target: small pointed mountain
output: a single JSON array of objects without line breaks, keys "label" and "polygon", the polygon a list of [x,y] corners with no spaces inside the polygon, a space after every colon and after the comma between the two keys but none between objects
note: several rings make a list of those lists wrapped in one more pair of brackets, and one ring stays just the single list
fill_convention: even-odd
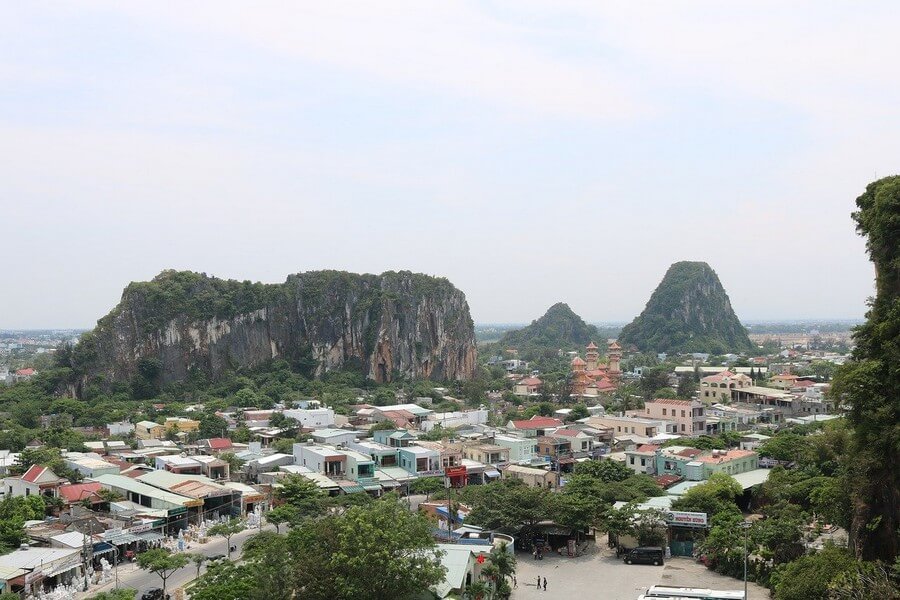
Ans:
[{"label": "small pointed mountain", "polygon": [[524,328],[507,332],[499,342],[502,347],[513,347],[538,346],[550,348],[560,348],[577,346],[581,347],[598,338],[599,333],[596,327],[588,324],[566,304],[561,302],[550,307],[544,315]]},{"label": "small pointed mountain", "polygon": [[729,352],[751,352],[754,348],[745,329],[733,311],[730,301],[715,272],[706,262],[677,262],[669,268],[662,281],[651,296],[643,312],[622,330],[618,339],[622,345],[633,345],[642,351],[675,353],[706,352],[717,354]]}]

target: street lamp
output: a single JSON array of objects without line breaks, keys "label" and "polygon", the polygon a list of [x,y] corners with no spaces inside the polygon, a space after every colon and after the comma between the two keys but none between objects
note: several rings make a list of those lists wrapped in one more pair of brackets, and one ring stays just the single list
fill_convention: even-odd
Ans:
[{"label": "street lamp", "polygon": [[748,600],[748,583],[747,585],[748,577],[748,532],[753,523],[745,520],[741,522],[740,526],[744,533],[744,600]]}]

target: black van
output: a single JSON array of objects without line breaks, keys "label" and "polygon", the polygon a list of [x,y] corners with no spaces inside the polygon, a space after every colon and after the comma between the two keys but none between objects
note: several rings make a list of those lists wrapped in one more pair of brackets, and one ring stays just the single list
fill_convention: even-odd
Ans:
[{"label": "black van", "polygon": [[624,561],[627,564],[650,564],[658,566],[664,564],[664,552],[662,548],[658,547],[638,547],[631,550],[625,554]]}]

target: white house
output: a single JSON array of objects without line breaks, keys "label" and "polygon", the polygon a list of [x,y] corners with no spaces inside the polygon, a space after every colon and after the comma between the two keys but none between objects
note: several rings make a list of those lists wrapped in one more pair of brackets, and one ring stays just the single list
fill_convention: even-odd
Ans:
[{"label": "white house", "polygon": [[287,409],[282,412],[285,417],[294,419],[300,423],[304,428],[323,428],[335,426],[335,414],[333,410],[329,408],[298,408],[296,409]]},{"label": "white house", "polygon": [[501,446],[509,449],[509,461],[512,463],[530,463],[537,453],[537,449],[536,438],[529,438],[501,435],[495,435],[493,442],[496,445]]},{"label": "white house", "polygon": [[7,497],[39,495],[53,497],[58,497],[58,487],[68,481],[59,477],[48,467],[33,464],[24,474],[18,477],[6,477],[3,481],[3,490]]}]

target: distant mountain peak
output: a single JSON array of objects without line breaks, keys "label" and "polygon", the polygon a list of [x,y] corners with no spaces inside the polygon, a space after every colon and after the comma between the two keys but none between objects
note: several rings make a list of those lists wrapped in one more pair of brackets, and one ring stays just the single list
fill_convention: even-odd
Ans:
[{"label": "distant mountain peak", "polygon": [[682,261],[671,265],[662,280],[649,299],[643,312],[622,330],[618,340],[624,345],[632,345],[643,351],[660,352],[708,352],[715,353],[752,351],[753,347],[745,329],[735,314],[727,294],[714,270],[706,262]]},{"label": "distant mountain peak", "polygon": [[599,332],[595,326],[588,324],[564,302],[556,302],[543,315],[524,328],[506,333],[500,341],[501,345],[508,347],[516,347],[532,345],[557,348],[575,346],[583,346],[598,338]]}]

